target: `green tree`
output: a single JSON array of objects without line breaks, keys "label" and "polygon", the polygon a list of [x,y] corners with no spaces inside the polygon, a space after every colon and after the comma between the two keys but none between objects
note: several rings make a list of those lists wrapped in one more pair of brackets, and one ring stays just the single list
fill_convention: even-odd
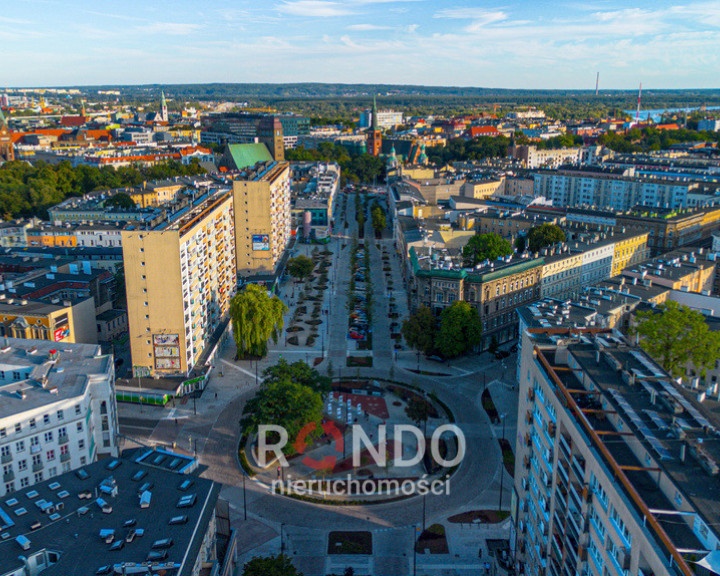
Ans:
[{"label": "green tree", "polygon": [[289,274],[295,278],[302,280],[310,276],[313,271],[315,266],[311,258],[301,255],[287,261],[286,269]]},{"label": "green tree", "polygon": [[420,352],[429,353],[433,350],[435,343],[434,339],[437,328],[437,320],[431,310],[426,306],[420,306],[417,311],[404,320],[401,328],[401,332],[408,346]]},{"label": "green tree", "polygon": [[322,376],[316,369],[311,367],[306,363],[302,361],[297,361],[291,364],[284,359],[280,359],[278,363],[265,369],[263,373],[266,382],[278,382],[288,377],[292,382],[300,384],[309,388],[317,392],[324,393],[330,390],[330,378],[326,376]]},{"label": "green tree", "polygon": [[482,334],[481,324],[477,310],[468,303],[463,301],[455,301],[452,305],[444,309],[440,316],[440,324],[435,341],[437,349],[444,355],[448,357],[456,357],[470,350],[475,346],[480,343]]},{"label": "green tree", "polygon": [[532,227],[528,232],[528,248],[530,252],[538,252],[545,247],[561,242],[565,241],[565,234],[559,226],[547,223]]},{"label": "green tree", "polygon": [[117,194],[116,194],[104,202],[104,207],[114,207],[122,209],[131,209],[135,208],[136,204],[128,194],[122,192]]},{"label": "green tree", "polygon": [[526,247],[527,241],[525,236],[518,236],[515,241],[515,248],[517,252],[521,254],[525,251]]},{"label": "green tree", "polygon": [[[251,434],[257,432],[259,425],[275,425],[283,427],[287,432],[290,441],[282,450],[287,454],[295,454],[295,449],[292,443],[302,428],[309,423],[316,423],[313,435],[318,435],[323,415],[323,403],[321,394],[309,387],[294,381],[287,375],[276,380],[263,381],[255,396],[246,403],[241,424],[244,431]],[[277,438],[270,438],[271,442],[277,441]]]},{"label": "green tree", "polygon": [[233,332],[237,348],[238,357],[264,357],[267,353],[268,338],[272,338],[275,343],[279,335],[282,331],[284,324],[283,314],[288,311],[288,307],[276,296],[270,296],[264,287],[254,284],[248,284],[243,290],[235,295],[230,304],[230,314]]},{"label": "green tree", "polygon": [[373,230],[374,229],[377,235],[378,234],[387,227],[387,222],[384,210],[378,205],[375,205],[371,213]]},{"label": "green tree", "polygon": [[485,234],[477,234],[470,239],[463,249],[463,255],[466,265],[473,266],[485,260],[495,260],[500,257],[511,255],[513,251],[511,243],[494,233],[487,233]]},{"label": "green tree", "polygon": [[245,564],[243,568],[243,576],[303,576],[303,574],[296,569],[288,556],[280,554],[276,556],[272,555],[267,557],[258,557],[254,558]]},{"label": "green tree", "polygon": [[702,314],[674,301],[668,301],[655,309],[637,312],[636,317],[637,325],[631,330],[638,335],[641,347],[657,360],[666,371],[674,377],[683,376],[689,361],[693,364],[697,372],[704,376],[706,372],[720,357],[720,334],[710,331]]},{"label": "green tree", "polygon": [[420,425],[428,419],[430,414],[430,409],[429,404],[424,400],[413,396],[410,400],[405,410],[406,414],[416,425]]},{"label": "green tree", "polygon": [[488,353],[489,351],[492,355],[493,354],[498,350],[499,346],[498,340],[497,340],[496,336],[492,335],[491,341],[488,347]]}]

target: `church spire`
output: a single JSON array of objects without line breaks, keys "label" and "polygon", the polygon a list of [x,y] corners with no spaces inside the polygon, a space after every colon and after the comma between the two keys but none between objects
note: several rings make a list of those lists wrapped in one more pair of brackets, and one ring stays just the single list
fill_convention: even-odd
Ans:
[{"label": "church spire", "polygon": [[372,124],[371,128],[373,131],[377,131],[378,129],[377,114],[376,95],[374,95],[373,98],[372,119]]},{"label": "church spire", "polygon": [[161,101],[160,112],[161,120],[163,121],[167,121],[168,119],[167,105],[164,93],[164,91],[161,91]]}]

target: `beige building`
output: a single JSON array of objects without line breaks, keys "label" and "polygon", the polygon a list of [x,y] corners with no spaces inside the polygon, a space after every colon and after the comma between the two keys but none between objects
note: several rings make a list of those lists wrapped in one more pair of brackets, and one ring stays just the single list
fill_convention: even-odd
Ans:
[{"label": "beige building", "polygon": [[123,230],[123,250],[133,371],[135,376],[188,374],[209,343],[209,338],[227,314],[230,300],[235,292],[237,284],[233,230],[233,200],[231,191],[219,191],[186,211],[181,211],[159,226],[147,230]]},{"label": "beige building", "polygon": [[291,227],[291,216],[290,203],[291,191],[289,162],[269,162],[259,165],[243,179],[233,181],[233,196],[235,220],[235,247],[237,258],[237,273],[241,276],[248,276],[260,274],[272,274],[280,260],[290,239]]},{"label": "beige building", "polygon": [[461,190],[462,195],[466,197],[478,199],[486,198],[495,194],[503,194],[505,190],[505,178],[503,177],[499,179],[488,179],[471,181],[467,181],[462,185]]}]

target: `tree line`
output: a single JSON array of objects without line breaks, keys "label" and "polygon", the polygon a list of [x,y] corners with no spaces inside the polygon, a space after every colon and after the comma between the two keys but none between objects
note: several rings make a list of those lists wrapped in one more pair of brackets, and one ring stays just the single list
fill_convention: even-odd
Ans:
[{"label": "tree line", "polygon": [[38,162],[32,165],[26,162],[17,161],[5,163],[0,167],[0,215],[6,220],[14,218],[35,216],[46,218],[48,208],[70,197],[79,196],[97,190],[137,186],[145,181],[200,174],[205,172],[196,161],[188,165],[174,161],[143,167],[128,166],[115,169],[110,166],[97,167],[84,165],[72,166],[70,162],[64,161],[57,164]]},{"label": "tree line", "polygon": [[385,163],[383,159],[369,154],[354,154],[348,151],[344,146],[330,142],[321,142],[317,148],[311,149],[300,146],[296,148],[287,150],[285,154],[287,161],[315,161],[335,162],[341,167],[341,181],[343,185],[348,182],[357,183],[370,183],[375,181],[380,182],[385,179]]}]

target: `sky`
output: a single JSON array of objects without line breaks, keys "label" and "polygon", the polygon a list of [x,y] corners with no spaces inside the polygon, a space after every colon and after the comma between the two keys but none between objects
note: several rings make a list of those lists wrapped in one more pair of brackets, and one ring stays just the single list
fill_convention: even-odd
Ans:
[{"label": "sky", "polygon": [[380,83],[537,89],[594,89],[596,73],[600,73],[600,89],[636,89],[641,81],[644,89],[720,88],[720,2],[703,0],[683,2],[659,0],[634,4],[620,0],[569,0],[565,2],[489,0],[217,0],[213,2],[181,0],[2,0],[0,14],[0,87],[229,82],[272,82]]}]

